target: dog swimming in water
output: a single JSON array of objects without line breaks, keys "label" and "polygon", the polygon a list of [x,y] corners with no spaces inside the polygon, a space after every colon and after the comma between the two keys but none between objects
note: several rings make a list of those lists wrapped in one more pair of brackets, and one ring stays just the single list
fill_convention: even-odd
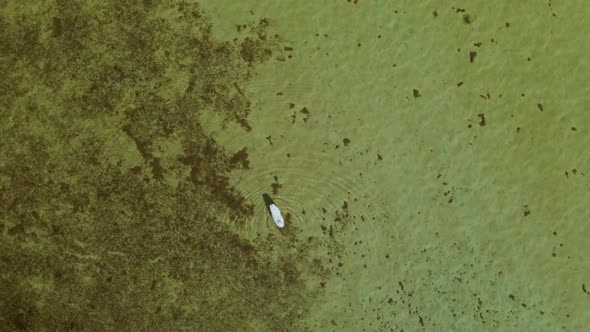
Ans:
[{"label": "dog swimming in water", "polygon": [[285,225],[284,219],[278,207],[272,199],[268,194],[264,193],[262,196],[268,211],[270,214],[275,223],[279,228],[283,228]]}]

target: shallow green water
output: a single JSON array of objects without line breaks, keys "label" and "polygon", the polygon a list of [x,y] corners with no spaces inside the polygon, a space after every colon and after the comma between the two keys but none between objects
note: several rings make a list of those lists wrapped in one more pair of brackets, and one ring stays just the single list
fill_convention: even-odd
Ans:
[{"label": "shallow green water", "polygon": [[[295,331],[585,331],[590,303],[588,176],[590,132],[587,48],[590,25],[583,23],[590,12],[582,1],[558,2],[545,1],[444,3],[436,1],[217,1],[174,3],[151,1],[74,4],[65,0],[25,7],[14,1],[2,3],[0,35],[4,41],[0,65],[2,105],[0,263],[0,324],[8,330]],[[266,212],[261,195],[269,192],[287,217],[287,228],[279,232]]]},{"label": "shallow green water", "polygon": [[[295,223],[311,234],[319,232],[319,224],[329,225],[332,220],[322,221],[320,213],[303,216],[297,213],[300,207],[316,212],[325,207],[332,211],[348,201],[351,226],[335,235],[344,246],[340,275],[327,281],[326,294],[315,303],[309,321],[322,330],[417,330],[423,326],[425,330],[582,330],[589,324],[586,314],[590,298],[581,285],[590,283],[587,257],[589,229],[587,177],[590,114],[583,109],[589,100],[586,79],[590,73],[586,59],[588,26],[582,23],[586,11],[581,4],[522,1],[518,4],[479,1],[467,3],[361,1],[356,5],[344,1],[301,3],[246,1],[238,5],[230,1],[205,1],[220,36],[232,34],[233,23],[247,20],[251,8],[255,17],[267,17],[294,49],[294,58],[284,63],[270,63],[261,68],[249,90],[257,101],[257,111],[252,114],[253,135],[219,132],[217,137],[232,149],[248,146],[253,167],[236,186],[246,194],[268,190],[269,175],[277,175],[283,185],[279,198],[295,207]],[[263,223],[274,232],[262,210],[251,228],[260,229]],[[297,111],[306,106],[311,114],[306,123]],[[289,119],[292,112],[298,114],[294,124]],[[350,145],[343,147],[343,138],[350,138]],[[273,146],[263,139],[272,135]],[[477,52],[472,62],[470,52]],[[414,88],[421,96],[415,99]]]}]

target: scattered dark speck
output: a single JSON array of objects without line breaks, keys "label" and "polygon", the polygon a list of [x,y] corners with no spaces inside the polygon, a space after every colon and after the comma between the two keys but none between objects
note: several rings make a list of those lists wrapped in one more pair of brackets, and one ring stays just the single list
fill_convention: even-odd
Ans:
[{"label": "scattered dark speck", "polygon": [[463,17],[463,23],[466,24],[470,24],[472,22],[471,18],[469,14],[464,14]]},{"label": "scattered dark speck", "polygon": [[531,213],[527,205],[524,206],[524,210],[523,214],[525,217],[530,215]]},{"label": "scattered dark speck", "polygon": [[349,138],[344,138],[343,141],[344,146],[348,146],[350,142],[351,142]]},{"label": "scattered dark speck", "polygon": [[379,154],[377,154],[378,160],[382,160],[383,159],[381,155]]},{"label": "scattered dark speck", "polygon": [[470,51],[469,54],[469,58],[471,63],[473,63],[475,58],[477,54],[478,53],[474,51]]},{"label": "scattered dark speck", "polygon": [[307,121],[310,115],[310,111],[305,107],[303,107],[300,111],[300,113],[304,114],[306,116],[303,118],[304,122],[308,122]]},{"label": "scattered dark speck", "polygon": [[421,96],[421,95],[419,91],[420,90],[414,89],[413,90],[413,94],[414,98],[422,97]]},{"label": "scattered dark speck", "polygon": [[278,182],[278,177],[276,176],[274,176],[274,181],[271,185],[272,190],[273,194],[274,195],[278,195],[279,191],[279,189],[283,187],[283,185]]},{"label": "scattered dark speck", "polygon": [[541,112],[544,111],[543,106],[543,105],[539,103],[538,105],[537,103],[537,106]]},{"label": "scattered dark speck", "polygon": [[510,23],[508,22],[507,23],[506,21],[505,26],[507,29],[510,25]]},{"label": "scattered dark speck", "polygon": [[477,114],[479,115],[477,116],[481,118],[480,119],[479,125],[483,127],[484,126],[486,125],[486,121],[485,116],[483,113]]},{"label": "scattered dark speck", "polygon": [[463,85],[465,83],[462,81],[458,83],[457,84],[458,88],[459,87]]},{"label": "scattered dark speck", "polygon": [[432,14],[434,18],[438,17],[438,13],[436,10],[432,12]]}]

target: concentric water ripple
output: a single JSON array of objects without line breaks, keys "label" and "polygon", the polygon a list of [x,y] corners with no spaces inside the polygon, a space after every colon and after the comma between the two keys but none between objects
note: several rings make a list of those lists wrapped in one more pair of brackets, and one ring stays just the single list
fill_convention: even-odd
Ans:
[{"label": "concentric water ripple", "polygon": [[[336,211],[342,211],[343,201],[349,201],[351,197],[360,197],[362,188],[361,181],[356,170],[347,169],[339,164],[338,159],[321,153],[312,153],[305,157],[291,158],[288,165],[280,163],[276,165],[266,164],[258,166],[253,164],[251,169],[244,171],[237,177],[235,185],[242,193],[248,202],[255,206],[255,212],[253,218],[246,224],[245,231],[250,235],[271,230],[276,227],[267,212],[262,199],[262,193],[268,193],[272,197],[288,220],[287,222],[298,228],[305,230],[318,225],[325,218],[332,218]],[[273,193],[273,183],[277,183],[277,194]]]}]

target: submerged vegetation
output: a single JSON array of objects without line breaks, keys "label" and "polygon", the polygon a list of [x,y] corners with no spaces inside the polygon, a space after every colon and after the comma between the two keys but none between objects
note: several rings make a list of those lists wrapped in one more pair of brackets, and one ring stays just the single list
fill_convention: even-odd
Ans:
[{"label": "submerged vegetation", "polygon": [[[320,244],[317,240],[277,235],[251,243],[225,227],[220,218],[239,224],[252,215],[253,209],[229,182],[229,173],[238,168],[248,168],[246,149],[230,156],[204,132],[199,121],[199,112],[216,112],[242,127],[246,134],[251,129],[247,118],[252,105],[243,91],[258,64],[281,52],[278,36],[269,37],[267,19],[240,27],[240,36],[230,41],[216,40],[206,15],[195,2],[141,1],[117,1],[85,2],[58,0],[51,2],[38,1],[24,5],[17,1],[5,2],[0,10],[0,111],[2,116],[0,137],[0,325],[16,330],[135,330],[149,328],[157,330],[240,330],[257,327],[280,330],[300,324],[318,290],[307,286],[302,276],[307,249]],[[294,249],[289,255],[269,255],[266,249],[278,242]],[[315,258],[316,278],[325,278],[329,274]]]}]

